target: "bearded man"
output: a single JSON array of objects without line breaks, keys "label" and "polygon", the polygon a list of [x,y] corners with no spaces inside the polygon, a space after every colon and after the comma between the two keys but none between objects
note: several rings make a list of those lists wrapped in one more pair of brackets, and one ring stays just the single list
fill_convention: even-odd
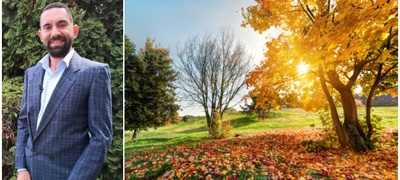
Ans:
[{"label": "bearded man", "polygon": [[111,78],[109,65],[92,61],[82,57],[76,52],[72,46],[74,40],[78,35],[79,27],[73,23],[73,19],[70,10],[64,3],[51,3],[43,9],[40,18],[40,27],[38,35],[48,53],[36,65],[26,70],[24,81],[24,89],[18,124],[15,165],[18,172],[17,179],[22,180],[30,179],[37,180],[47,180],[51,179],[58,180],[68,179],[72,180],[83,179],[88,180],[97,178],[108,151],[112,138],[112,113],[110,79]]}]

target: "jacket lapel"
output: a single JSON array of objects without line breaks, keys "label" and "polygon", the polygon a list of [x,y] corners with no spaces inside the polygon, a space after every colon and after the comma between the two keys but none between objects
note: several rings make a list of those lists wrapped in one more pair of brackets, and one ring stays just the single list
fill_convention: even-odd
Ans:
[{"label": "jacket lapel", "polygon": [[28,116],[29,120],[28,122],[30,127],[29,127],[31,131],[31,134],[35,134],[36,132],[38,114],[39,114],[41,103],[41,92],[43,79],[45,70],[43,69],[41,64],[39,64],[33,69],[32,76],[29,76],[30,78],[28,82],[28,95],[27,100],[28,98],[27,106],[28,104]]},{"label": "jacket lapel", "polygon": [[35,140],[41,133],[52,119],[55,113],[60,105],[63,101],[66,95],[76,80],[76,74],[75,74],[79,69],[80,71],[81,58],[76,52],[72,57],[68,68],[64,70],[63,75],[62,75],[53,92],[48,103],[44,112],[43,115],[42,119],[33,140]]}]

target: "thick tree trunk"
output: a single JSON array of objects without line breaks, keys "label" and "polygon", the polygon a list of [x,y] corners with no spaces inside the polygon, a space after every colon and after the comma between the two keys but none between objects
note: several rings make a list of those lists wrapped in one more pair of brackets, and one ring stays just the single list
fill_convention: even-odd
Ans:
[{"label": "thick tree trunk", "polygon": [[364,140],[365,140],[365,135],[358,121],[357,112],[357,108],[353,94],[351,90],[351,86],[347,86],[342,83],[339,78],[337,74],[333,71],[328,71],[327,74],[331,84],[339,93],[341,97],[341,100],[344,113],[344,121],[343,128],[347,136],[347,144],[352,150],[357,152],[362,151],[369,149],[366,144]]},{"label": "thick tree trunk", "polygon": [[222,121],[220,113],[215,109],[214,109],[212,113],[212,132],[211,137],[214,138],[219,138],[221,137],[222,129]]},{"label": "thick tree trunk", "polygon": [[137,132],[139,131],[135,130],[134,129],[133,134],[131,140],[132,140],[136,139],[137,135]]},{"label": "thick tree trunk", "polygon": [[352,93],[351,90],[344,90],[346,91],[339,92],[341,96],[344,114],[344,124],[343,126],[345,131],[348,136],[348,144],[351,149],[357,152],[361,151],[365,151],[369,149],[364,140],[365,140],[365,135],[363,131],[359,131],[360,127],[358,127],[359,124],[357,116],[357,107]]},{"label": "thick tree trunk", "polygon": [[325,79],[323,73],[321,65],[319,68],[319,76],[323,91],[328,101],[330,109],[331,116],[335,130],[337,134],[339,142],[342,148],[348,147],[347,146],[347,137],[340,122],[336,106],[332,97],[328,90]]}]

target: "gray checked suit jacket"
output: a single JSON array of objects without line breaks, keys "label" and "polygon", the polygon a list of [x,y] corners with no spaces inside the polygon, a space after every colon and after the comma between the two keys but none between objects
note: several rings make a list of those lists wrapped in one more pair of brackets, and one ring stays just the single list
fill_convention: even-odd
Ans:
[{"label": "gray checked suit jacket", "polygon": [[85,180],[96,179],[100,171],[112,139],[112,113],[110,79],[110,71],[108,65],[92,61],[81,57],[75,52],[70,62],[69,66],[64,72],[54,90],[43,115],[40,125],[36,131],[37,120],[40,108],[41,90],[44,73],[44,70],[40,64],[30,68],[25,72],[24,86],[24,90],[18,123],[17,139],[15,163],[16,169],[25,168],[29,171],[33,180],[64,180],[62,179]]}]

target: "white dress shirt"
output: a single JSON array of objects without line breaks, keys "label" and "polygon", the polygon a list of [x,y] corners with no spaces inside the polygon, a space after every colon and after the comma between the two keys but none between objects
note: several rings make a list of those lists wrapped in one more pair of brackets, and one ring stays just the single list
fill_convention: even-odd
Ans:
[{"label": "white dress shirt", "polygon": [[45,70],[42,87],[41,88],[42,92],[41,93],[41,105],[39,113],[37,123],[37,128],[36,126],[37,130],[39,126],[44,112],[53,92],[63,73],[66,68],[68,68],[71,58],[75,51],[72,49],[64,58],[58,65],[56,71],[52,72],[49,61],[50,61],[50,59],[49,55],[47,55],[38,62],[42,64],[43,69]]}]

